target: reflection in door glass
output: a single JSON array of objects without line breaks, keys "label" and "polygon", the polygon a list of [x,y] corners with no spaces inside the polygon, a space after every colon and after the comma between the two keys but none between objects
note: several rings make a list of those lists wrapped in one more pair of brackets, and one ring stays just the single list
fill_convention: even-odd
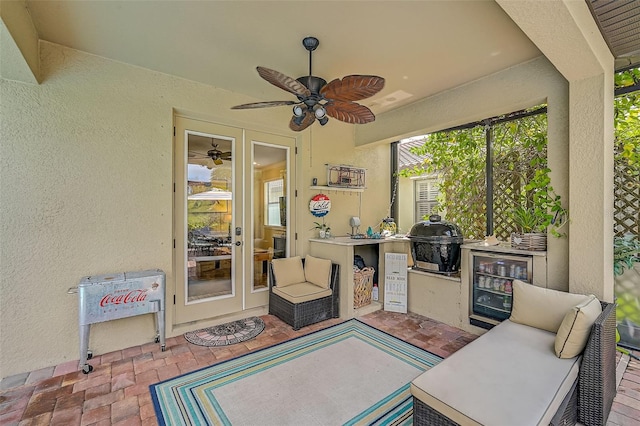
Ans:
[{"label": "reflection in door glass", "polygon": [[254,192],[253,199],[254,222],[253,227],[253,290],[266,289],[268,285],[267,278],[268,264],[275,257],[285,257],[285,252],[287,229],[287,148],[254,142],[253,147]]},{"label": "reflection in door glass", "polygon": [[187,301],[192,301],[230,295],[234,294],[232,275],[232,260],[233,252],[231,244],[232,209],[233,202],[231,156],[233,143],[229,140],[190,134],[188,138],[187,201]]}]

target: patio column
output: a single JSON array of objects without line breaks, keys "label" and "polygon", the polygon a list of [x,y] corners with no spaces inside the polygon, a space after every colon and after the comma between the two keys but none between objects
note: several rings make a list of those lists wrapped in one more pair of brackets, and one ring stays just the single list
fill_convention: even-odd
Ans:
[{"label": "patio column", "polygon": [[603,300],[612,301],[614,296],[613,263],[613,58],[600,33],[585,2],[565,0],[542,2],[535,0],[497,0],[497,2],[567,80],[569,84],[568,120],[569,124],[569,209],[570,215],[569,252],[569,292],[592,293]]},{"label": "patio column", "polygon": [[39,39],[24,1],[9,1],[1,0],[0,5],[0,56],[1,68],[0,73],[3,78],[33,84],[38,84],[39,66]]}]

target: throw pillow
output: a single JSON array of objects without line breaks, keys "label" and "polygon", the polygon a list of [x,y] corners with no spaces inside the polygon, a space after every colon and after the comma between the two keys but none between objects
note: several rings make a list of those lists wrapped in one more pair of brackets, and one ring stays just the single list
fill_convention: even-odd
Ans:
[{"label": "throw pillow", "polygon": [[555,353],[560,358],[572,358],[580,354],[584,349],[588,340],[593,324],[602,312],[601,303],[595,296],[591,295],[588,300],[573,307],[565,316],[556,336],[555,343]]},{"label": "throw pillow", "polygon": [[517,280],[513,280],[513,302],[511,315],[509,319],[514,322],[557,333],[566,313],[575,306],[587,300],[589,296],[579,294],[575,294],[549,289],[539,287]]},{"label": "throw pillow", "polygon": [[304,272],[306,281],[326,289],[330,288],[331,260],[317,258],[307,255],[305,259]]},{"label": "throw pillow", "polygon": [[285,287],[289,285],[305,282],[305,276],[301,256],[295,256],[295,257],[276,259],[272,260],[272,264],[276,287]]}]

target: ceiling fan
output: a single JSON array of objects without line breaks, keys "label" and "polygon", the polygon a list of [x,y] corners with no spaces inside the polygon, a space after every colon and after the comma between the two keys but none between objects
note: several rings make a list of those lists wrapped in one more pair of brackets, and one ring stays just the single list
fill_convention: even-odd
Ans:
[{"label": "ceiling fan", "polygon": [[302,42],[305,49],[309,51],[309,75],[294,79],[274,70],[258,66],[257,70],[259,75],[273,85],[293,94],[297,97],[298,101],[271,101],[243,104],[232,107],[232,109],[249,109],[288,105],[293,105],[293,116],[288,127],[295,131],[301,131],[308,127],[317,119],[321,125],[325,125],[328,121],[327,115],[344,122],[354,124],[362,124],[371,122],[375,120],[375,116],[370,109],[355,102],[372,96],[380,91],[384,86],[385,80],[381,77],[370,75],[348,75],[341,79],[335,79],[328,83],[324,79],[312,75],[312,53],[319,45],[318,39],[314,37],[305,37]]},{"label": "ceiling fan", "polygon": [[189,151],[189,158],[208,158],[212,160],[215,165],[222,165],[224,160],[231,160],[232,156],[232,152],[224,152],[218,149],[218,144],[215,144],[212,139],[212,149],[208,149],[206,156],[198,152]]}]

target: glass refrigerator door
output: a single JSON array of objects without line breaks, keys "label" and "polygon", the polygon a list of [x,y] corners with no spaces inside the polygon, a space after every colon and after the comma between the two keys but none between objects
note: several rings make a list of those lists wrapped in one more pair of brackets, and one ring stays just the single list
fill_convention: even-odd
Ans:
[{"label": "glass refrigerator door", "polygon": [[500,321],[506,319],[510,316],[512,304],[512,283],[514,279],[530,283],[532,276],[531,259],[527,257],[507,256],[498,256],[491,254],[473,254],[473,273],[472,310],[474,314]]}]

